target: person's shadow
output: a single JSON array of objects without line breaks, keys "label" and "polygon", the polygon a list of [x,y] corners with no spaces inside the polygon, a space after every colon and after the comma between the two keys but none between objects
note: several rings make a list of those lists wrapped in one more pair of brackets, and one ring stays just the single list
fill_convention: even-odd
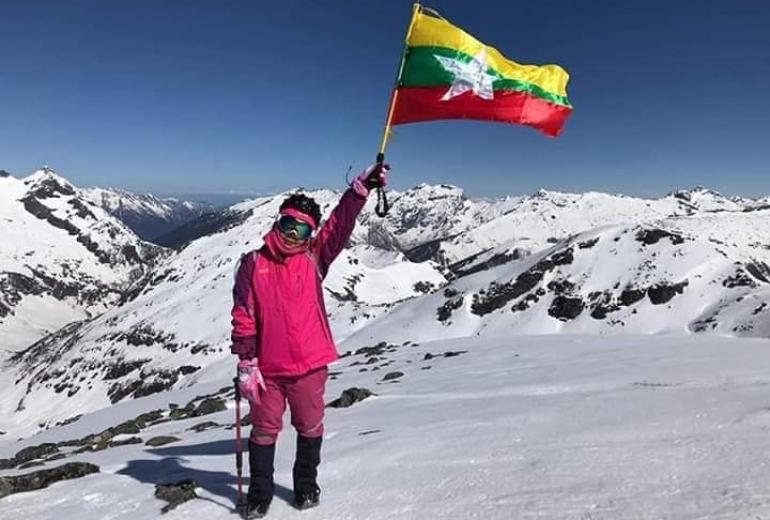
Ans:
[{"label": "person's shadow", "polygon": [[[223,498],[224,502],[205,498],[237,514],[236,477],[235,472],[210,471],[183,465],[186,456],[216,455],[234,457],[234,441],[225,440],[192,445],[173,446],[145,450],[149,453],[162,456],[162,459],[146,459],[129,461],[126,467],[116,473],[129,476],[143,483],[156,484],[171,484],[188,479],[194,480],[198,486],[211,494]],[[291,504],[293,495],[293,491],[276,483],[274,496]],[[248,469],[248,441],[244,438],[244,467]],[[248,478],[243,477],[244,496],[248,486]]]}]

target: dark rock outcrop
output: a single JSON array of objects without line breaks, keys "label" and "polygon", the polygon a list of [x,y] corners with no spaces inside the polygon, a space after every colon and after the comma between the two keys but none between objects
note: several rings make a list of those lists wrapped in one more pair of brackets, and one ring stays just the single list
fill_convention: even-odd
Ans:
[{"label": "dark rock outcrop", "polygon": [[215,428],[220,426],[220,424],[213,421],[205,421],[192,426],[188,430],[197,432],[201,432],[208,429]]},{"label": "dark rock outcrop", "polygon": [[500,283],[493,282],[485,291],[474,294],[470,312],[480,316],[490,313],[503,307],[509,302],[533,290],[542,280],[546,273],[554,270],[557,266],[568,265],[574,261],[574,255],[572,246],[543,259],[526,271],[517,276],[516,280],[512,282]]},{"label": "dark rock outcrop", "polygon": [[390,346],[384,341],[372,346],[358,348],[354,353],[354,355],[359,355],[363,354],[366,358],[377,356],[381,356]]},{"label": "dark rock outcrop", "polygon": [[763,262],[753,262],[746,265],[747,271],[754,277],[760,281],[764,283],[770,283],[770,266]]},{"label": "dark rock outcrop", "polygon": [[44,443],[42,444],[28,447],[21,450],[16,453],[15,456],[9,459],[0,459],[0,470],[5,469],[10,469],[38,459],[42,459],[46,457],[59,452],[58,446],[54,443]]},{"label": "dark rock outcrop", "polygon": [[455,298],[447,300],[443,305],[437,308],[437,320],[441,322],[446,322],[451,316],[454,310],[456,310],[462,307],[465,299],[461,296]]},{"label": "dark rock outcrop", "polygon": [[190,500],[197,498],[195,491],[198,483],[193,480],[185,480],[174,483],[164,484],[157,484],[155,487],[155,497],[169,503],[160,510],[164,514],[181,504]]},{"label": "dark rock outcrop", "polygon": [[112,448],[126,445],[139,444],[143,442],[141,438],[136,436],[135,436],[122,440],[114,440],[109,443],[109,447]]},{"label": "dark rock outcrop", "polygon": [[684,239],[682,235],[657,228],[652,229],[643,229],[637,232],[636,236],[636,240],[643,243],[645,245],[652,245],[657,243],[664,238],[669,238],[672,244],[676,245],[684,243]]},{"label": "dark rock outcrop", "polygon": [[646,294],[646,289],[627,288],[620,294],[620,303],[624,306],[630,306],[644,298]]},{"label": "dark rock outcrop", "polygon": [[726,277],[723,281],[722,285],[727,288],[747,287],[752,288],[756,288],[758,285],[752,277],[748,276],[743,269],[738,268],[734,275]]},{"label": "dark rock outcrop", "polygon": [[151,438],[147,441],[145,443],[146,446],[157,447],[161,446],[181,440],[180,438],[173,436],[157,436]]},{"label": "dark rock outcrop", "polygon": [[[457,277],[463,277],[493,268],[500,265],[521,259],[527,256],[529,252],[516,248],[509,252],[496,254],[484,261],[463,270],[462,266],[467,264],[469,259],[467,259],[449,266],[450,271]],[[470,260],[474,260],[480,255],[473,255]]]},{"label": "dark rock outcrop", "polygon": [[672,299],[675,295],[683,293],[685,287],[689,284],[688,280],[683,281],[675,284],[669,284],[663,283],[657,284],[649,288],[647,292],[650,300],[652,304],[657,305],[665,304]]},{"label": "dark rock outcrop", "polygon": [[396,371],[392,372],[386,373],[382,380],[383,381],[390,381],[398,379],[404,376],[404,373],[399,371]]},{"label": "dark rock outcrop", "polygon": [[559,295],[555,297],[551,305],[548,310],[549,315],[561,321],[568,321],[577,318],[582,312],[585,305],[583,301],[580,297],[571,297]]},{"label": "dark rock outcrop", "polygon": [[192,415],[195,417],[206,415],[227,410],[226,404],[224,400],[220,398],[207,398],[202,401],[196,408]]},{"label": "dark rock outcrop", "polygon": [[53,483],[63,480],[79,478],[91,474],[100,472],[99,467],[91,463],[72,462],[54,468],[41,470],[30,473],[14,476],[4,477],[0,477],[0,498],[10,494],[41,489],[47,487]]},{"label": "dark rock outcrop", "polygon": [[365,388],[359,388],[354,387],[344,390],[339,398],[327,404],[326,407],[337,408],[347,408],[358,402],[362,401],[372,396],[377,395]]}]

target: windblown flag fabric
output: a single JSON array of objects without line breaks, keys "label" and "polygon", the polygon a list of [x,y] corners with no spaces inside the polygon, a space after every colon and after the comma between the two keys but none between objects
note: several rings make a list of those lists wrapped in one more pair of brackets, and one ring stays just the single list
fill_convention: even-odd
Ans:
[{"label": "windblown flag fabric", "polygon": [[442,18],[418,8],[414,15],[407,38],[404,62],[397,88],[397,95],[391,121],[393,125],[441,119],[463,119],[488,120],[527,125],[553,137],[558,135],[572,110],[566,92],[569,74],[558,65],[523,65],[507,59],[496,49],[486,45]]}]

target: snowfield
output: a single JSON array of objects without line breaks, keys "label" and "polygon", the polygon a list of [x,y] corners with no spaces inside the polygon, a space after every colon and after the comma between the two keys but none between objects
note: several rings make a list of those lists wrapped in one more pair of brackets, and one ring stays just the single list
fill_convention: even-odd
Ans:
[{"label": "snowfield", "polygon": [[[340,519],[751,519],[770,518],[770,267],[770,199],[729,198],[701,187],[648,200],[600,193],[569,194],[542,190],[527,196],[474,201],[453,185],[423,185],[391,194],[392,210],[386,219],[375,218],[369,201],[349,242],[323,284],[327,311],[342,357],[331,369],[327,403],[354,387],[376,394],[347,408],[329,408],[320,483],[324,491],[320,508],[300,513],[289,507],[294,434],[286,431],[278,446],[277,493],[269,518]],[[75,518],[82,520],[159,518],[166,503],[153,497],[157,486],[192,479],[198,497],[174,507],[163,518],[233,518],[234,480],[232,374],[235,365],[229,347],[232,278],[241,255],[259,246],[287,193],[250,200],[194,220],[166,235],[168,250],[142,241],[115,214],[171,216],[158,199],[107,190],[81,190],[46,168],[24,179],[0,177],[0,506],[0,517],[24,520]],[[26,485],[18,476],[63,467],[74,477],[41,490],[4,495]],[[339,191],[310,191],[327,215],[339,198]]]},{"label": "snowfield", "polygon": [[[323,490],[321,507],[300,513],[289,507],[294,434],[286,430],[279,441],[276,478],[278,490],[269,519],[467,519],[750,519],[770,516],[770,411],[770,344],[767,340],[673,335],[608,337],[553,335],[491,337],[451,340],[390,348],[376,363],[350,366],[365,359],[362,354],[345,357],[331,369],[341,373],[328,384],[327,402],[349,387],[367,387],[378,395],[344,409],[328,409],[320,483]],[[233,518],[234,476],[233,431],[220,426],[196,434],[187,428],[206,419],[225,425],[233,423],[232,409],[203,417],[159,424],[141,432],[142,441],[160,434],[178,435],[180,441],[153,449],[140,444],[117,447],[46,463],[47,468],[73,459],[98,464],[102,473],[56,484],[47,489],[0,498],[0,517],[24,520],[159,518],[163,501],[153,498],[154,484],[194,478],[199,498],[182,504],[162,517],[169,519]],[[8,457],[24,446],[79,437],[171,402],[183,403],[193,395],[189,388],[128,401],[18,443],[6,442],[0,446],[0,457]],[[225,361],[207,367],[197,390],[225,385],[232,363]],[[391,382],[381,382],[385,373],[399,371],[405,375]]]}]

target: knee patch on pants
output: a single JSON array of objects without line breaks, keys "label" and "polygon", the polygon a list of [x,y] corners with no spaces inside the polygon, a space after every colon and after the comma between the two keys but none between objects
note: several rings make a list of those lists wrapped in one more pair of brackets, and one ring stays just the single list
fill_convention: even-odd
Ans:
[{"label": "knee patch on pants", "polygon": [[275,444],[277,440],[278,433],[273,433],[260,431],[257,426],[253,426],[251,432],[250,437],[250,441],[258,445],[262,445],[262,446]]}]

